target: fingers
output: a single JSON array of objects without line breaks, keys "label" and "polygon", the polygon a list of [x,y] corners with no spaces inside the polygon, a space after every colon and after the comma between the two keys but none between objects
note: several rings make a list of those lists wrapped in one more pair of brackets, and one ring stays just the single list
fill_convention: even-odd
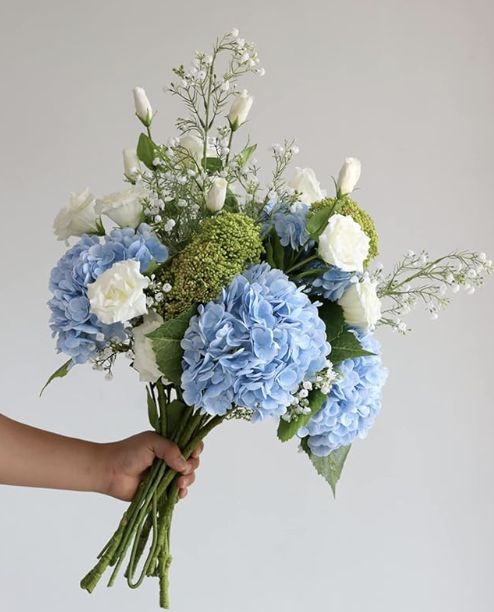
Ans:
[{"label": "fingers", "polygon": [[162,437],[157,434],[152,433],[150,436],[149,442],[154,453],[158,457],[164,460],[166,464],[174,470],[185,474],[190,473],[193,469],[185,459],[177,445],[169,440]]},{"label": "fingers", "polygon": [[191,457],[196,458],[201,454],[204,448],[204,443],[201,441],[200,443],[192,453]]},{"label": "fingers", "polygon": [[185,489],[192,485],[195,481],[196,477],[194,473],[190,473],[192,474],[185,475],[178,478],[177,483],[179,489]]}]

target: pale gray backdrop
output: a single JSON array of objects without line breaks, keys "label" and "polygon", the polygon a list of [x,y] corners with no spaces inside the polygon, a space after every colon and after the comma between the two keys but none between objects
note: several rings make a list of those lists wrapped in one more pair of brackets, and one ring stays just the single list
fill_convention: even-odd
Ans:
[{"label": "pale gray backdrop", "polygon": [[[206,48],[214,36],[235,26],[257,43],[268,75],[248,84],[256,99],[249,128],[265,163],[268,145],[294,135],[302,148],[297,164],[312,166],[328,187],[345,154],[360,156],[364,165],[358,198],[374,215],[382,240],[381,261],[390,266],[405,249],[428,247],[433,254],[464,247],[493,252],[494,12],[491,0],[285,1],[215,2],[2,0],[0,17],[1,113],[0,125],[1,291],[0,412],[41,427],[99,441],[115,440],[146,428],[143,388],[123,364],[112,384],[83,366],[52,386],[40,401],[37,396],[43,381],[63,361],[54,351],[47,324],[47,273],[65,248],[52,237],[51,221],[71,191],[89,186],[98,195],[121,188],[121,148],[134,144],[139,127],[132,110],[131,88],[143,85],[158,111],[156,134],[172,136],[177,105],[161,92],[173,65],[188,61],[193,50]],[[424,315],[412,318],[414,332],[408,339],[381,332],[389,375],[382,414],[367,441],[354,444],[336,501],[294,444],[277,443],[272,422],[256,427],[232,422],[210,438],[197,484],[175,514],[172,601],[174,612],[293,612],[301,610],[337,610],[343,612],[487,612],[493,610],[493,527],[492,299],[493,283],[472,298],[462,295],[436,323]],[[102,586],[90,597],[77,584],[122,513],[124,504],[98,495],[5,488],[0,490],[0,608],[6,612],[157,610],[157,585],[151,581],[134,593],[119,582],[111,591]]]}]

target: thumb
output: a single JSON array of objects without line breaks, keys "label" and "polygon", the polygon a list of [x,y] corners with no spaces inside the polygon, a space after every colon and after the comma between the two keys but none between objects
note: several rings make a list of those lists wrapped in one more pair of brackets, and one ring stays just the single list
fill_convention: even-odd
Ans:
[{"label": "thumb", "polygon": [[181,452],[179,448],[175,443],[156,434],[153,438],[152,443],[152,449],[156,457],[163,459],[167,465],[177,472],[187,473],[190,469],[188,464]]}]

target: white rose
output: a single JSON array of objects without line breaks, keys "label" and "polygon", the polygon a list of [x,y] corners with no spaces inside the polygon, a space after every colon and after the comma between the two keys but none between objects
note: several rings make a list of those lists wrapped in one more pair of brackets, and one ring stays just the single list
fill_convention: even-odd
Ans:
[{"label": "white rose", "polygon": [[249,96],[247,90],[243,90],[241,93],[236,95],[233,101],[229,112],[227,116],[233,131],[236,131],[247,119],[250,110],[253,104],[254,100],[253,96]]},{"label": "white rose", "polygon": [[94,282],[89,284],[87,289],[91,312],[95,314],[102,323],[109,324],[128,321],[133,318],[147,313],[146,298],[143,290],[149,286],[149,279],[140,273],[140,265],[138,261],[126,260],[116,263],[100,275]]},{"label": "white rose", "polygon": [[357,271],[363,272],[363,264],[367,257],[369,252],[369,237],[364,233],[359,224],[352,219],[352,217],[339,214],[331,216],[326,227],[320,235],[318,249],[319,256],[326,262],[348,272]]},{"label": "white rose", "polygon": [[140,87],[135,87],[133,91],[135,110],[137,116],[146,127],[150,126],[152,121],[153,113],[151,105],[147,97],[146,93],[144,89]]},{"label": "white rose", "polygon": [[129,227],[136,228],[140,223],[142,219],[143,205],[142,201],[146,197],[147,193],[144,187],[140,186],[133,186],[125,191],[110,194],[101,198],[96,201],[96,213],[105,215],[115,222],[119,227]]},{"label": "white rose", "polygon": [[351,284],[337,303],[343,308],[344,318],[346,323],[352,326],[366,329],[374,327],[381,317],[381,302],[377,295],[376,287],[376,283],[365,277],[361,282]]},{"label": "white rose", "polygon": [[152,340],[145,336],[160,327],[163,322],[163,318],[158,314],[154,312],[150,312],[149,314],[145,315],[143,323],[132,330],[134,341],[133,347],[135,356],[133,366],[139,373],[140,382],[155,382],[163,376],[156,363],[156,357],[153,349]]},{"label": "white rose", "polygon": [[347,157],[339,173],[337,183],[337,189],[338,195],[343,195],[350,194],[354,189],[360,177],[361,171],[361,161],[353,157]]},{"label": "white rose", "polygon": [[179,142],[180,146],[186,149],[199,165],[201,163],[203,156],[203,140],[197,136],[191,133],[187,133],[180,137]]},{"label": "white rose", "polygon": [[223,208],[225,201],[227,188],[228,184],[227,180],[221,177],[214,177],[212,185],[207,194],[206,199],[206,208],[212,212],[217,212]]},{"label": "white rose", "polygon": [[289,182],[289,186],[299,193],[303,202],[309,205],[315,202],[322,200],[325,196],[325,192],[321,188],[313,169],[296,167],[296,173],[292,180]]},{"label": "white rose", "polygon": [[90,193],[88,188],[79,193],[71,193],[70,196],[69,204],[58,213],[53,223],[53,228],[58,240],[66,240],[72,236],[80,236],[84,234],[98,233],[101,225],[100,218],[95,209],[95,203],[94,196]]},{"label": "white rose", "polygon": [[135,149],[125,148],[123,152],[124,174],[130,181],[134,183],[140,171],[139,160],[136,153]]}]

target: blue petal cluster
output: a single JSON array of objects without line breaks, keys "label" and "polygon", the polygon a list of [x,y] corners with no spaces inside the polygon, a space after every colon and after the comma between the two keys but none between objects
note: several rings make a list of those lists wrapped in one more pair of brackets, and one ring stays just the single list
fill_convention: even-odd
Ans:
[{"label": "blue petal cluster", "polygon": [[330,347],[326,339],[325,325],[319,317],[317,308],[301,290],[281,271],[263,263],[252,267],[236,277],[217,300],[200,306],[197,315],[192,318],[182,342],[184,352],[182,383],[184,401],[212,415],[223,415],[234,405],[254,410],[253,419],[261,419],[267,416],[281,416],[292,401],[292,395],[306,377],[316,373],[324,367]]},{"label": "blue petal cluster", "polygon": [[380,355],[380,345],[373,336],[352,330],[359,339],[364,349],[372,352],[376,355],[344,360],[336,368],[342,376],[333,384],[331,390],[322,408],[312,418],[306,427],[301,428],[297,434],[301,437],[307,436],[309,448],[315,456],[327,456],[331,451],[351,443],[356,437],[365,438],[381,408],[381,391],[387,376],[387,369],[382,366]]},{"label": "blue petal cluster", "polygon": [[50,276],[49,288],[53,295],[48,304],[51,311],[50,326],[54,336],[57,336],[57,350],[70,356],[74,363],[84,363],[98,351],[104,348],[108,341],[113,338],[122,340],[126,337],[122,323],[105,325],[91,312],[86,286],[117,262],[129,259],[140,261],[140,271],[145,273],[151,261],[164,262],[168,257],[168,251],[151,231],[148,225],[142,223],[137,230],[131,228],[115,229],[101,241],[99,237],[85,235],[70,249],[66,252],[53,269]]},{"label": "blue petal cluster", "polygon": [[274,228],[280,239],[282,246],[286,247],[290,246],[292,249],[296,250],[307,244],[309,240],[309,236],[306,229],[307,215],[309,208],[307,204],[299,202],[287,207],[284,206],[276,209],[269,222],[270,226]]},{"label": "blue petal cluster", "polygon": [[323,297],[331,301],[338,301],[352,282],[352,279],[356,276],[354,272],[347,272],[342,270],[335,266],[327,266],[319,262],[311,265],[312,268],[319,267],[323,267],[327,268],[325,272],[319,276],[315,277],[310,280],[304,279],[304,282],[307,282],[310,293]]}]

